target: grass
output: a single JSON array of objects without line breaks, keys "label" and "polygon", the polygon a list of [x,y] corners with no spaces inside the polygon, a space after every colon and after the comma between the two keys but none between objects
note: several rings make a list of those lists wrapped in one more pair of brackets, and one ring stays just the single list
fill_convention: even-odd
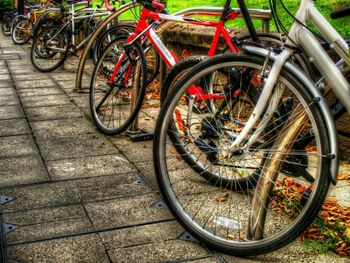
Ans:
[{"label": "grass", "polygon": [[[341,8],[349,5],[349,0],[318,0],[316,3],[317,8],[331,23],[341,35],[346,36],[350,36],[350,18],[345,18],[334,20],[330,20],[330,13],[332,10]],[[199,6],[208,6],[221,7],[225,4],[225,0],[193,0],[189,1],[179,0],[167,0],[167,7],[170,13],[172,13],[188,8]],[[260,9],[264,7],[269,10],[269,0],[245,0],[246,4],[248,8],[256,9]],[[280,4],[278,6],[278,14],[283,24],[289,27],[292,22],[292,18],[285,12]],[[296,14],[295,13],[300,2],[300,0],[283,0],[284,5],[285,4],[292,14]],[[244,28],[245,26],[244,21],[237,19],[232,22],[227,26],[233,27]],[[129,19],[134,16],[130,13],[122,16],[122,19]],[[231,7],[238,7],[236,0],[232,0]],[[260,21],[255,21],[256,28],[261,28],[261,24]],[[276,29],[274,25],[273,21],[271,21],[271,30],[273,31]],[[100,3],[100,0],[95,0],[96,3]]]}]

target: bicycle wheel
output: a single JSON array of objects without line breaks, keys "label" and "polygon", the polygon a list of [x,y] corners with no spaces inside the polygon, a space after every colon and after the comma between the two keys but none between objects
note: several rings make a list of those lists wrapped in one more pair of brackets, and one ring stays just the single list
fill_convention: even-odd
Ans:
[{"label": "bicycle wheel", "polygon": [[[90,108],[93,119],[98,129],[104,133],[110,135],[116,135],[125,131],[131,124],[137,115],[142,105],[146,87],[146,62],[144,54],[140,44],[136,42],[128,48],[128,55],[123,49],[127,36],[120,36],[110,43],[104,51],[95,67],[91,80],[90,91]],[[114,74],[113,80],[111,80]]]},{"label": "bicycle wheel", "polygon": [[132,32],[134,31],[135,27],[130,25],[117,25],[119,26],[114,26],[111,28],[102,33],[96,41],[96,43],[93,48],[93,55],[94,63],[96,64],[104,50],[112,40],[116,39],[118,36],[123,35],[128,35]]},{"label": "bicycle wheel", "polygon": [[32,31],[33,29],[33,24],[27,19],[22,19],[24,20],[20,20],[14,27],[12,33],[12,39],[14,43],[18,45],[22,45],[26,43],[30,40]]},{"label": "bicycle wheel", "polygon": [[2,33],[6,36],[7,36],[11,35],[11,21],[12,16],[7,16],[2,24]]},{"label": "bicycle wheel", "polygon": [[[329,161],[328,156],[329,143],[323,117],[316,103],[299,80],[283,68],[266,111],[273,109],[272,117],[259,122],[253,130],[253,134],[260,134],[256,141],[234,152],[229,152],[228,148],[239,134],[252,110],[242,113],[245,106],[237,103],[239,97],[244,98],[250,88],[262,88],[268,73],[262,71],[264,59],[249,55],[228,54],[212,58],[199,64],[182,79],[170,93],[161,109],[157,122],[153,144],[156,176],[161,191],[171,211],[187,231],[210,248],[226,253],[243,256],[263,254],[281,247],[296,238],[312,221],[321,207],[329,187]],[[207,99],[211,94],[188,95],[188,89],[214,73],[220,75],[220,84],[227,83],[222,89],[227,95],[217,107],[215,112],[194,113],[192,109],[194,100]],[[282,172],[282,167],[286,162],[310,177],[292,177]],[[308,141],[307,150],[300,151],[294,148],[295,144],[306,136]],[[309,161],[307,165],[292,160],[300,155],[306,155]],[[251,182],[246,177],[254,178],[258,181],[255,188],[245,186]],[[182,144],[183,152],[179,154],[174,141]]]},{"label": "bicycle wheel", "polygon": [[59,27],[50,27],[42,32],[33,42],[31,53],[31,60],[34,67],[38,70],[42,72],[50,72],[55,70],[64,63],[67,56],[68,44],[69,44],[67,32],[64,30],[59,31]]}]

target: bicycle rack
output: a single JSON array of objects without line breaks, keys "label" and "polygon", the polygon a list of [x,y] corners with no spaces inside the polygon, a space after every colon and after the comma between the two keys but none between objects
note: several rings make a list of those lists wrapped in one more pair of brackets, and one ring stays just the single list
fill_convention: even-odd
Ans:
[{"label": "bicycle rack", "polygon": [[[102,31],[110,23],[115,19],[117,19],[123,13],[140,5],[133,3],[129,3],[124,5],[117,10],[103,21],[97,29],[95,30],[82,55],[78,66],[74,91],[79,92],[82,90],[82,82],[83,74],[87,58],[90,50],[94,42]],[[173,15],[182,15],[188,17],[202,15],[219,16],[223,13],[223,8],[219,7],[195,7],[182,10]],[[128,130],[127,134],[132,141],[138,141],[153,140],[153,133],[144,131],[138,128],[138,115],[134,122]],[[269,32],[269,23],[271,19],[271,11],[262,9],[247,9],[252,19],[258,19],[262,20],[262,32]],[[167,29],[176,22],[170,21],[163,21],[157,28],[157,34],[161,36]],[[165,63],[161,60],[160,69],[160,83],[162,83],[166,73],[166,67]],[[231,8],[235,11],[240,14],[240,9],[238,8]],[[238,15],[238,17],[243,17],[240,15]],[[137,88],[135,93],[137,94]]]}]

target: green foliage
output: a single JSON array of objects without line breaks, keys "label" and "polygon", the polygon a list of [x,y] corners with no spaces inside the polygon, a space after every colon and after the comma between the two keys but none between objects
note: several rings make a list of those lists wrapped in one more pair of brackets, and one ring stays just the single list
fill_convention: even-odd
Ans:
[{"label": "green foliage", "polygon": [[304,241],[304,245],[309,249],[315,250],[320,253],[324,253],[330,250],[334,250],[336,248],[336,244],[333,239],[319,240],[307,239]]},{"label": "green foliage", "polygon": [[[350,17],[334,20],[330,20],[330,12],[335,9],[345,8],[344,7],[349,4],[349,0],[317,0],[316,5],[317,9],[326,17],[340,34],[346,36],[350,36]],[[190,1],[174,0],[167,0],[167,6],[171,14],[172,13],[187,8],[199,6],[212,6],[221,7],[225,4],[225,0],[194,0]],[[246,6],[252,9],[259,9],[263,8],[270,9],[269,0],[245,0]],[[288,28],[294,20],[282,8],[281,4],[278,4],[277,9],[277,13],[284,25]],[[282,1],[290,12],[290,13],[295,14],[300,3],[300,0],[282,0]],[[245,26],[244,21],[234,20],[229,26],[244,28]],[[231,7],[238,7],[237,0],[231,0]],[[260,21],[256,21],[255,24],[257,28],[261,28],[261,24]],[[271,29],[274,30],[276,29],[271,20]]]},{"label": "green foliage", "polygon": [[1,11],[0,20],[2,19],[2,15],[11,10],[14,8],[13,3],[13,1],[11,0],[0,0],[0,9]]}]

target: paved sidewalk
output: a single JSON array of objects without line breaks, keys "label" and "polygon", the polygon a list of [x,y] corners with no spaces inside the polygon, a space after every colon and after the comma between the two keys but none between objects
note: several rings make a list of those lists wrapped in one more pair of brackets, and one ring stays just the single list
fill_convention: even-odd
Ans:
[{"label": "paved sidewalk", "polygon": [[[77,60],[71,60],[65,65],[66,70],[45,74],[34,71],[29,58],[29,46],[15,46],[10,39],[0,34],[0,195],[15,198],[2,206],[4,222],[12,225],[15,230],[6,234],[8,259],[18,262],[119,262],[193,262],[197,263],[216,262],[349,262],[349,260],[333,253],[319,254],[312,250],[308,250],[297,240],[292,244],[273,253],[257,257],[247,258],[237,258],[215,253],[195,242],[184,241],[179,239],[184,231],[174,219],[168,210],[154,207],[161,198],[158,192],[152,163],[151,142],[132,143],[124,137],[107,137],[99,133],[88,119],[88,93],[73,93]],[[143,110],[141,126],[152,131],[156,109],[151,107]]]}]

